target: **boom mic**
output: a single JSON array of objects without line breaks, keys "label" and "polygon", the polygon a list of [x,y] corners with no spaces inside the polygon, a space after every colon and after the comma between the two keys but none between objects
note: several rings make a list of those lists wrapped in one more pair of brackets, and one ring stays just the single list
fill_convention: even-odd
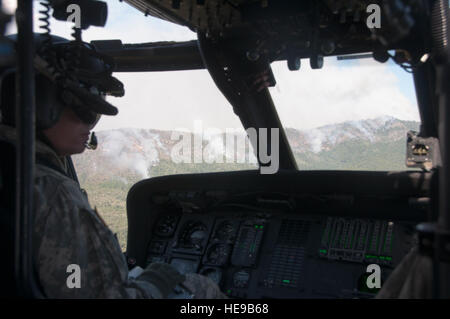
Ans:
[{"label": "boom mic", "polygon": [[85,145],[87,149],[94,150],[96,149],[98,144],[96,134],[95,136],[95,132],[92,132],[89,140]]}]

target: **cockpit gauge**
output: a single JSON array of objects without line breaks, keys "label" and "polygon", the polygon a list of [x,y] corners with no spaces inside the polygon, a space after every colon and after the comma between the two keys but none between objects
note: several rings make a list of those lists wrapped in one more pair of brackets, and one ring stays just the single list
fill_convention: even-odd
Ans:
[{"label": "cockpit gauge", "polygon": [[204,258],[204,263],[209,265],[222,266],[226,264],[229,258],[231,251],[231,246],[227,244],[220,243],[216,243],[216,244],[211,245],[208,249]]},{"label": "cockpit gauge", "polygon": [[215,233],[214,238],[215,239],[219,241],[226,241],[230,239],[233,237],[236,231],[236,226],[230,221],[225,221],[221,222],[216,229]]},{"label": "cockpit gauge", "polygon": [[204,243],[208,235],[207,226],[203,223],[199,221],[187,221],[183,226],[182,230],[179,234],[179,236],[177,244],[177,248],[197,250],[195,251],[202,251]]},{"label": "cockpit gauge", "polygon": [[250,274],[248,270],[243,269],[234,273],[233,278],[233,286],[236,288],[245,288],[247,287],[250,280]]},{"label": "cockpit gauge", "polygon": [[155,227],[155,233],[157,236],[164,237],[169,237],[173,235],[176,229],[179,217],[178,216],[170,215],[165,215],[158,220]]}]

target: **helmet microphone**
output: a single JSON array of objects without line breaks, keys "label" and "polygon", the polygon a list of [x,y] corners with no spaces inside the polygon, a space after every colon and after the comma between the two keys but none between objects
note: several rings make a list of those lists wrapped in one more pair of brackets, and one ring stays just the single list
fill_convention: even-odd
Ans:
[{"label": "helmet microphone", "polygon": [[87,149],[94,150],[97,148],[98,143],[97,138],[94,131],[93,133],[92,131],[89,141],[85,143],[85,146]]}]

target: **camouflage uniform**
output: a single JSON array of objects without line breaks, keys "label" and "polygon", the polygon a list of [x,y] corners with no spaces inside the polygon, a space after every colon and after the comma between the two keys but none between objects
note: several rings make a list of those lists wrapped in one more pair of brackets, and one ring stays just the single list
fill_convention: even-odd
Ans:
[{"label": "camouflage uniform", "polygon": [[[154,285],[144,279],[128,279],[128,266],[119,244],[116,238],[97,213],[91,208],[86,196],[75,181],[63,174],[66,170],[65,160],[57,155],[51,148],[44,143],[36,141],[36,154],[43,156],[54,166],[58,167],[62,172],[56,170],[49,167],[37,164],[35,174],[34,201],[35,208],[33,242],[34,263],[44,294],[50,298],[159,298],[163,297],[160,290]],[[183,285],[192,292],[194,298],[220,298],[225,297],[211,279],[195,274],[188,274]],[[72,272],[67,272],[67,267],[72,264],[79,265],[81,272],[81,288],[68,288],[67,281]],[[13,142],[16,138],[14,129],[4,125],[0,125],[0,139]]]}]

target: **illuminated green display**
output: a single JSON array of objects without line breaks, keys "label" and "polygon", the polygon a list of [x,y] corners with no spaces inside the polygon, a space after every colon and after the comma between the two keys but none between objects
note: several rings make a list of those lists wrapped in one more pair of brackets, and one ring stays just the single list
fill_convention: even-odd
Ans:
[{"label": "illuminated green display", "polygon": [[380,256],[370,255],[366,255],[365,258],[368,259],[377,259],[391,261],[392,259],[392,257],[386,256]]}]

